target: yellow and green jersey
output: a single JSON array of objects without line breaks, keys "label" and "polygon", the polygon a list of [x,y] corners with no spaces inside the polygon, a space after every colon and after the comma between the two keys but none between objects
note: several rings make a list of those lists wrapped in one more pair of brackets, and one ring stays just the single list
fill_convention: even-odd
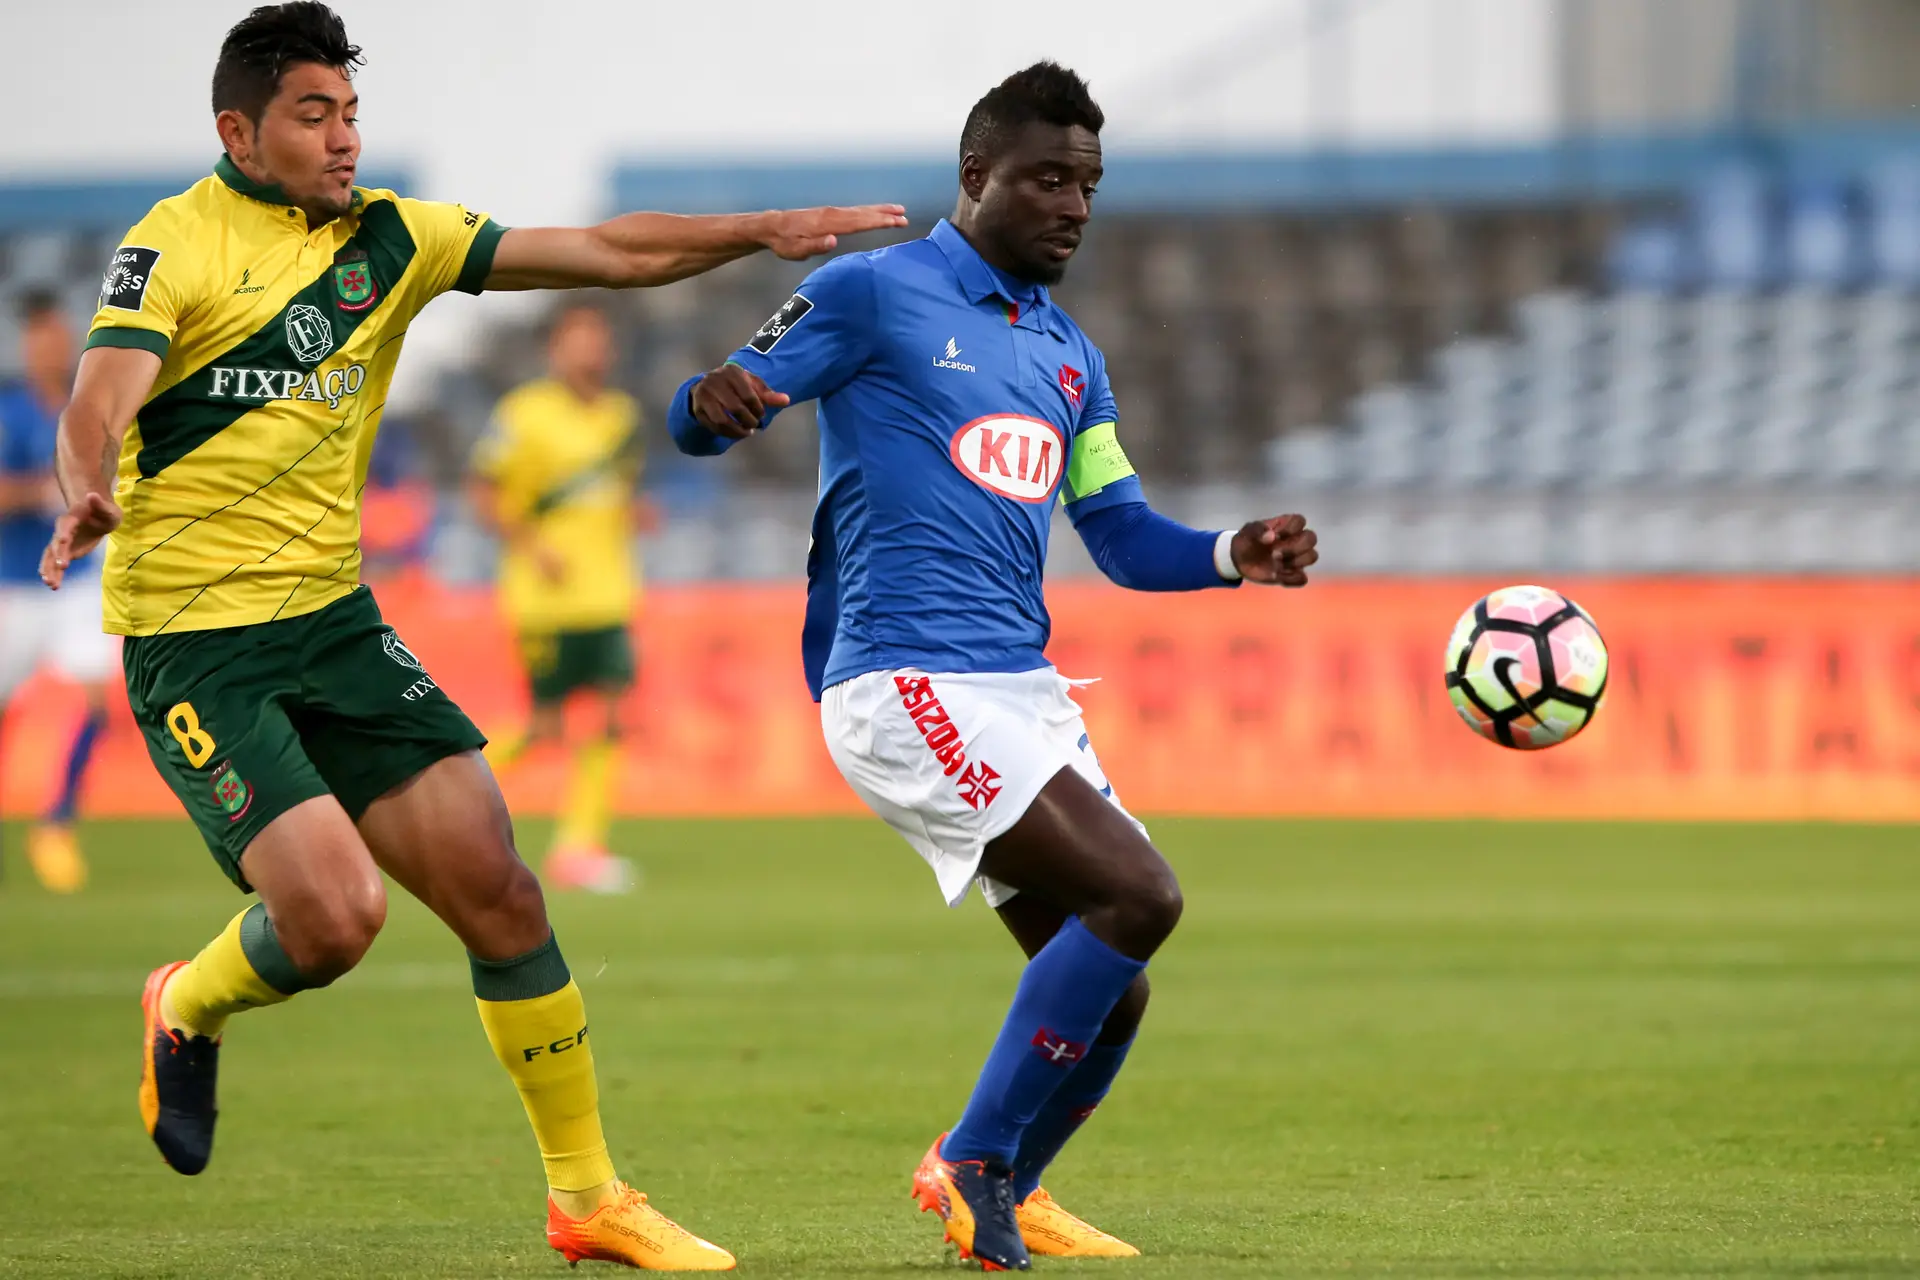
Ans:
[{"label": "yellow and green jersey", "polygon": [[355,589],[359,568],[359,498],[386,395],[408,324],[430,300],[451,289],[479,294],[504,228],[459,206],[400,198],[390,191],[355,188],[351,212],[316,229],[273,187],[254,183],[223,157],[212,176],[155,206],[128,234],[109,266],[87,345],[145,349],[162,357],[160,373],[123,442],[115,491],[126,519],[109,540],[103,573],[105,626],[112,633],[139,635],[240,626],[312,612]]},{"label": "yellow and green jersey", "polygon": [[[501,519],[510,526],[529,526],[527,538],[501,556],[500,587],[504,609],[521,632],[546,632],[593,629],[627,622],[635,603],[638,583],[633,559],[631,506],[644,458],[639,406],[626,394],[609,390],[586,402],[557,380],[541,379],[517,388],[499,401],[490,430],[476,453],[475,469],[497,486]],[[541,570],[534,547],[557,559],[562,570],[556,581]]]}]

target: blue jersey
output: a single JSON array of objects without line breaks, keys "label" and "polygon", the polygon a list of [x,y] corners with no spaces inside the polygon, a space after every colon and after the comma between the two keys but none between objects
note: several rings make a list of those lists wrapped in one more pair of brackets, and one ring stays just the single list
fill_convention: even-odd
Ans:
[{"label": "blue jersey", "polygon": [[[27,384],[17,382],[0,385],[0,474],[11,480],[37,477],[50,479],[54,470],[58,416],[42,404]],[[52,534],[55,512],[50,511],[18,511],[0,516],[0,584],[39,583],[39,559]],[[85,561],[76,563],[73,571],[80,572]]]},{"label": "blue jersey", "polygon": [[[1140,485],[1115,435],[1116,411],[1103,355],[1039,285],[1011,279],[990,265],[944,220],[926,238],[826,263],[731,359],[798,403],[817,398],[821,446],[819,497],[813,524],[803,658],[812,692],[875,670],[914,667],[946,673],[1019,672],[1043,666],[1051,626],[1041,587],[1054,505],[1063,500],[1076,526],[1115,507],[1145,507]],[[733,442],[708,433],[692,418],[687,399],[695,378],[680,388],[668,419],[677,443],[688,452],[717,454]],[[1206,584],[1221,584],[1212,567],[1213,535],[1206,535]]]}]

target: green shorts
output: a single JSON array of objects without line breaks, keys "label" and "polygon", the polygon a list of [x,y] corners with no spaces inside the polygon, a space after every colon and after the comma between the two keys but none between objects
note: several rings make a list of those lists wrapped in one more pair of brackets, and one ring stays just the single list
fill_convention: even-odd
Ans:
[{"label": "green shorts", "polygon": [[123,655],[129,702],[158,771],[176,793],[227,875],[243,890],[250,890],[238,865],[247,845],[268,823],[300,802],[331,793],[356,821],[373,801],[441,759],[485,745],[484,736],[431,678],[381,615],[369,589],[363,587],[311,614],[241,627],[126,638]]},{"label": "green shorts", "polygon": [[587,689],[621,691],[632,685],[635,677],[635,663],[628,629],[623,623],[601,628],[552,632],[523,632],[519,640],[521,655],[529,676],[533,701],[538,705],[560,702],[576,691]]}]

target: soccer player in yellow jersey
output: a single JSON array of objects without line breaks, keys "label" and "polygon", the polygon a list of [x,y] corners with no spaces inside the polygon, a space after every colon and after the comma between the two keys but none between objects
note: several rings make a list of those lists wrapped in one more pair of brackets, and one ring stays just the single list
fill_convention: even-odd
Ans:
[{"label": "soccer player in yellow jersey", "polygon": [[565,704],[570,695],[586,691],[598,701],[592,739],[578,748],[543,874],[549,886],[618,893],[631,886],[632,868],[606,850],[620,698],[633,683],[635,667],[628,625],[639,591],[631,544],[644,503],[634,493],[644,459],[641,412],[631,397],[607,386],[614,362],[614,337],[605,313],[589,304],[566,305],[554,318],[548,342],[548,376],[515,389],[500,401],[474,459],[473,497],[477,510],[501,540],[500,593],[529,677],[533,711],[525,733],[489,744],[488,758],[503,769],[528,748],[563,741]]},{"label": "soccer player in yellow jersey", "polygon": [[129,701],[154,759],[232,880],[260,896],[194,958],[156,968],[145,986],[141,1111],[150,1136],[176,1171],[198,1174],[212,1152],[217,1054],[228,1017],[329,983],[358,964],[386,919],[383,870],[440,916],[468,949],[480,1020],[529,1117],[547,1171],[549,1242],[569,1259],[598,1258],[652,1269],[727,1270],[734,1258],[672,1223],[617,1177],[603,1136],[584,1004],[549,927],[538,881],[515,854],[507,811],[479,750],[484,740],[358,586],[358,494],[402,339],[413,315],[449,290],[650,286],[692,276],[765,247],[794,260],[831,249],[837,235],[903,224],[898,206],[693,218],[637,213],[583,229],[505,229],[481,213],[353,186],[360,146],[352,72],[361,54],[332,10],[312,2],[257,8],[226,35],[213,75],[212,104],[223,153],[212,176],[155,206],[114,253],[58,435],[56,476],[68,504],[41,559],[41,577],[57,590],[74,561],[105,539],[105,626],[121,635]]}]

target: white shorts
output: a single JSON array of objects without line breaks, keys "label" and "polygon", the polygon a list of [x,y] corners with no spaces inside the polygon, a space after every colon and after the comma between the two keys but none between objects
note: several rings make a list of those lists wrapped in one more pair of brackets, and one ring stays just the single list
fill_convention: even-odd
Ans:
[{"label": "white shorts", "polygon": [[0,585],[0,701],[9,697],[43,665],[72,681],[84,684],[103,683],[119,674],[119,638],[102,632],[101,586],[92,575],[70,582],[56,593],[37,583]]},{"label": "white shorts", "polygon": [[[1050,778],[1070,766],[1111,800],[1114,793],[1099,764],[1072,690],[1077,685],[1049,667],[1022,673],[931,674],[914,668],[873,672],[825,689],[821,704],[823,732],[832,757],[852,789],[931,865],[948,906],[959,906],[975,879],[985,845],[1015,825]],[[1018,891],[980,876],[981,892],[991,906],[1000,906]]]}]

